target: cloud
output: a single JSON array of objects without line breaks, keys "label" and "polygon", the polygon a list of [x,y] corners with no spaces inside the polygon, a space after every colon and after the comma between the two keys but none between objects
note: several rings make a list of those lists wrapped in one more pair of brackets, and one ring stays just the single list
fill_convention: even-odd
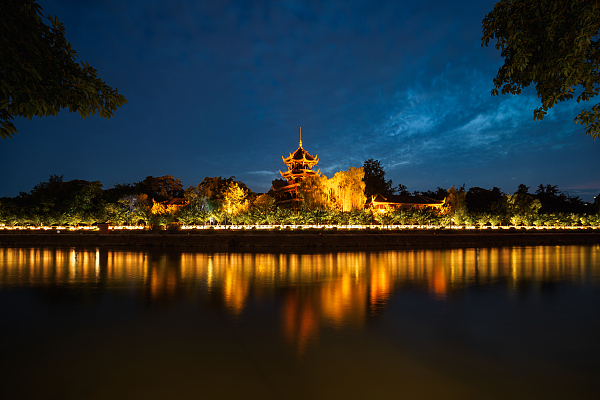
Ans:
[{"label": "cloud", "polygon": [[[134,182],[150,174],[174,174],[196,184],[205,176],[240,176],[248,185],[267,188],[283,167],[281,156],[297,149],[298,129],[302,125],[304,147],[312,154],[320,154],[319,168],[328,175],[362,165],[369,157],[380,160],[392,178],[423,188],[474,181],[497,186],[513,177],[552,182],[593,181],[598,149],[572,120],[586,105],[572,101],[557,105],[542,122],[533,121],[532,110],[540,104],[533,90],[525,90],[522,95],[490,97],[494,77],[502,61],[497,49],[480,47],[481,18],[494,6],[494,0],[453,2],[432,0],[418,2],[378,1],[285,1],[279,2],[152,0],[94,2],[43,0],[44,13],[58,14],[77,53],[98,70],[100,76],[126,96],[129,102],[107,123],[60,116],[21,124],[19,136],[35,138],[28,142],[17,137],[1,149],[1,159],[14,170],[22,171],[19,179],[5,178],[7,195],[31,188],[17,187],[20,181],[35,182],[54,172],[75,176],[84,167],[99,174],[88,179],[112,182]],[[61,159],[59,168],[40,175],[39,165],[56,165],[54,154],[63,153],[64,142],[79,159]],[[39,163],[30,166],[18,154],[33,154]],[[68,138],[54,144],[44,138]],[[107,157],[112,168],[105,169]]]},{"label": "cloud", "polygon": [[279,173],[271,171],[247,171],[249,172],[244,172],[244,174],[253,175],[257,175],[272,176],[279,175]]}]

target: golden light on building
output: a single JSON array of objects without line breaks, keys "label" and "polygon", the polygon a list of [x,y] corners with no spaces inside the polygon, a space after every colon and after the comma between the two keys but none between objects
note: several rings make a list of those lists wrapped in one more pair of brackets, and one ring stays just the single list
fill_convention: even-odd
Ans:
[{"label": "golden light on building", "polygon": [[302,146],[301,133],[300,127],[300,139],[298,149],[285,158],[282,155],[282,159],[288,168],[286,172],[279,171],[282,178],[286,181],[286,185],[274,190],[277,200],[277,204],[291,204],[297,206],[302,200],[298,198],[298,188],[301,182],[310,177],[315,176],[319,176],[319,171],[314,171],[313,168],[319,161],[317,156],[310,155]]}]

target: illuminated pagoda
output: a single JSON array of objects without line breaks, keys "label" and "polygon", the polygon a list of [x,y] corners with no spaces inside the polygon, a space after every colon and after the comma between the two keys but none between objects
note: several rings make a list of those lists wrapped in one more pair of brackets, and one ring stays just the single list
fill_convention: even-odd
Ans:
[{"label": "illuminated pagoda", "polygon": [[286,182],[285,186],[274,189],[277,204],[290,204],[297,208],[302,200],[298,198],[297,193],[298,187],[302,181],[308,177],[317,175],[321,172],[312,170],[312,169],[318,162],[318,156],[312,156],[302,147],[301,132],[300,128],[300,139],[298,149],[286,158],[282,157],[283,162],[287,165],[288,170],[284,172],[279,171],[281,175]]}]

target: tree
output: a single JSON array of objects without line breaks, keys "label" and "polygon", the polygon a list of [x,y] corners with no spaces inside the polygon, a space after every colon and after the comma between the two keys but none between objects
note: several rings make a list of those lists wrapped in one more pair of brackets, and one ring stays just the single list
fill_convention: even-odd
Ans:
[{"label": "tree", "polygon": [[223,201],[225,191],[231,183],[237,183],[239,187],[243,189],[248,195],[252,195],[252,191],[243,183],[235,180],[235,176],[232,176],[228,178],[216,177],[205,177],[201,183],[197,186],[197,190],[200,196],[204,196],[210,199],[219,203]]},{"label": "tree", "polygon": [[410,193],[405,185],[401,184],[397,184],[399,185],[394,189],[394,192],[401,196],[406,196],[410,195]]},{"label": "tree", "polygon": [[241,213],[247,211],[249,204],[246,199],[247,195],[246,191],[237,184],[239,183],[235,183],[231,182],[224,191],[223,194],[224,202],[223,200],[224,211],[231,215],[236,215]]},{"label": "tree", "polygon": [[157,202],[153,199],[151,199],[152,203],[150,210],[150,214],[148,220],[153,230],[157,227],[166,226],[176,221],[176,217],[175,215],[179,207],[172,205],[164,205],[163,203]]},{"label": "tree", "polygon": [[519,184],[518,187],[517,191],[514,193],[519,194],[529,194],[529,189],[531,188],[527,186],[524,184]]},{"label": "tree", "polygon": [[507,195],[507,206],[508,216],[513,224],[516,225],[523,223],[528,226],[534,223],[538,216],[539,211],[542,206],[540,200],[536,199],[530,194],[521,192],[521,193],[518,192],[512,195]]},{"label": "tree", "polygon": [[493,212],[497,206],[498,202],[502,199],[503,195],[500,189],[495,187],[491,190],[478,187],[471,187],[466,194],[466,205],[468,210],[474,213]]},{"label": "tree", "polygon": [[257,196],[252,203],[252,209],[260,213],[267,213],[273,211],[275,204],[275,199],[271,196],[267,194],[262,194]]},{"label": "tree", "polygon": [[542,207],[541,211],[544,213],[583,213],[590,212],[590,208],[583,202],[579,196],[571,196],[566,192],[561,192],[556,185],[549,185],[551,184],[543,185],[541,183],[535,193],[535,197],[540,200]]},{"label": "tree", "polygon": [[464,185],[457,189],[452,185],[448,190],[448,197],[446,203],[447,210],[446,213],[452,216],[453,222],[457,225],[462,225],[468,213],[466,203],[466,194],[465,190]]},{"label": "tree", "polygon": [[210,202],[209,198],[207,196],[203,196],[200,192],[199,184],[197,187],[191,186],[186,189],[184,193],[184,197],[190,207],[199,211],[205,211],[210,212],[214,208]]},{"label": "tree", "polygon": [[302,207],[307,210],[328,210],[331,206],[330,196],[328,194],[328,178],[324,175],[311,175],[301,181],[301,182],[297,189],[298,197],[303,200]]},{"label": "tree", "polygon": [[[447,190],[440,187],[439,186],[435,192],[430,190],[418,192],[418,194],[432,199],[443,200],[448,196],[448,192]],[[414,193],[417,194],[417,192]]]},{"label": "tree", "polygon": [[136,188],[139,192],[147,194],[150,198],[160,202],[161,201],[165,201],[175,197],[180,197],[184,193],[182,184],[180,178],[175,178],[171,175],[164,175],[166,176],[158,177],[148,176],[142,181],[136,184]]},{"label": "tree", "polygon": [[78,112],[83,118],[94,115],[97,110],[100,117],[111,118],[115,110],[127,102],[124,96],[118,93],[118,89],[113,89],[99,78],[95,69],[85,62],[80,64],[76,62],[77,55],[65,38],[63,25],[59,22],[57,17],[52,18],[48,16],[52,26],[44,25],[42,18],[42,8],[32,0],[1,0],[0,5],[0,14],[2,18],[0,25],[0,52],[2,60],[0,64],[1,87],[0,100],[0,137],[5,139],[16,134],[17,130],[12,121],[15,116],[27,117],[56,115],[61,109],[68,107],[70,112]]},{"label": "tree", "polygon": [[327,183],[328,188],[337,205],[341,211],[359,210],[363,208],[367,197],[364,195],[365,183],[363,182],[364,172],[362,167],[358,168],[350,167],[348,171],[344,171],[336,172],[333,178],[329,179]]},{"label": "tree", "polygon": [[[522,90],[534,82],[537,94],[541,101],[541,106],[535,109],[533,114],[535,120],[541,120],[556,103],[572,99],[576,88],[580,86],[583,90],[577,96],[577,102],[586,101],[599,94],[600,75],[600,4],[597,0],[500,0],[483,20],[481,42],[483,47],[487,46],[490,40],[497,39],[495,48],[501,51],[504,63],[494,80],[495,88],[491,91],[492,97],[501,93],[520,94]],[[590,111],[584,110],[575,118],[576,122],[586,127],[586,133],[594,139],[600,136],[600,104],[595,104]]]},{"label": "tree", "polygon": [[102,184],[98,181],[91,182],[80,180],[63,181],[63,176],[51,175],[48,181],[39,183],[28,193],[23,193],[16,199],[16,203],[23,214],[28,214],[32,223],[49,225],[67,223],[76,225],[82,222],[93,223],[101,208],[102,192]]},{"label": "tree", "polygon": [[116,203],[121,199],[127,197],[135,197],[138,193],[134,185],[126,183],[124,184],[119,184],[117,183],[111,188],[103,190],[103,200],[108,203]]},{"label": "tree", "polygon": [[567,195],[559,190],[557,185],[552,185],[548,184],[546,185],[540,184],[537,189],[535,193],[537,199],[541,201],[542,207],[542,212],[547,213],[553,213],[557,212],[566,211],[565,207],[564,207],[567,201]]},{"label": "tree", "polygon": [[365,183],[365,194],[368,198],[375,195],[380,194],[385,197],[387,197],[393,194],[392,184],[392,180],[385,180],[385,172],[379,160],[369,159],[364,162],[363,168],[364,172],[363,180]]}]

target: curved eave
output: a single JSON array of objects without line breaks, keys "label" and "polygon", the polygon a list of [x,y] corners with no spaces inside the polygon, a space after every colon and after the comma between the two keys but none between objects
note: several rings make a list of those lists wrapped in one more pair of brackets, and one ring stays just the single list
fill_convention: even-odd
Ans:
[{"label": "curved eave", "polygon": [[303,202],[303,200],[298,198],[294,198],[292,199],[288,199],[284,200],[276,201],[276,204],[286,204],[295,203],[299,203]]},{"label": "curved eave", "polygon": [[[293,176],[307,176],[318,175],[320,171],[314,171],[310,169],[299,169],[301,170],[295,169],[297,170],[290,170],[283,172],[279,171],[281,175],[285,178]],[[295,171],[301,171],[299,172],[293,172]]]},{"label": "curved eave", "polygon": [[290,153],[290,155],[285,158],[282,155],[282,159],[286,164],[295,163],[306,163],[304,164],[314,163],[314,164],[318,163],[318,155],[314,156],[314,157],[301,147],[299,147],[294,153]]},{"label": "curved eave", "polygon": [[[320,170],[318,171],[314,171],[310,169],[304,169],[300,170],[296,169],[294,170],[288,170],[284,172],[283,173],[280,169],[279,171],[282,177],[286,178],[292,176],[303,176],[314,175],[318,175]],[[302,171],[300,172],[294,172],[296,171]]]},{"label": "curved eave", "polygon": [[277,193],[281,192],[294,191],[300,185],[297,183],[293,183],[279,188],[275,190],[273,190]]},{"label": "curved eave", "polygon": [[289,165],[290,164],[298,163],[311,164],[316,164],[319,162],[318,157],[314,158],[307,158],[297,159],[288,157],[284,159],[282,155],[282,160],[283,160],[285,164]]}]

